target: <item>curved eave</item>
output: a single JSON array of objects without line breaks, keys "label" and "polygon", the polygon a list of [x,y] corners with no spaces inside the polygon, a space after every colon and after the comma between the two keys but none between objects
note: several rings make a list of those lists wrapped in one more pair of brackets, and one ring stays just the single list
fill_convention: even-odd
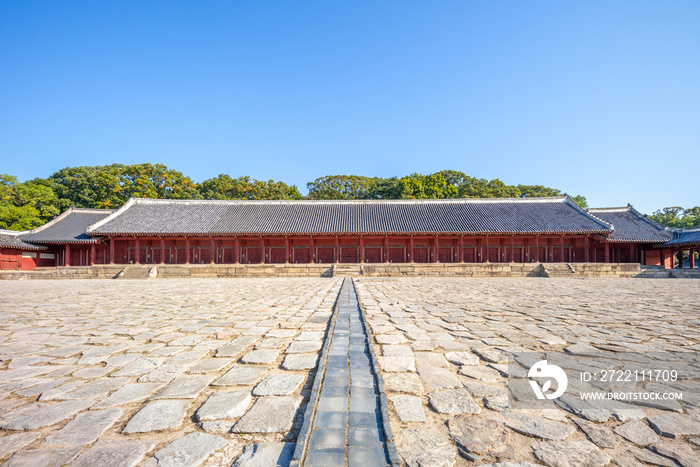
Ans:
[{"label": "curved eave", "polygon": [[654,249],[675,249],[678,247],[685,247],[696,246],[700,247],[700,241],[690,241],[686,242],[664,243],[654,245]]},{"label": "curved eave", "polygon": [[76,239],[64,240],[35,240],[36,243],[45,244],[55,245],[76,244],[91,244],[99,242],[99,238],[90,239],[80,240]]},{"label": "curved eave", "polygon": [[26,250],[33,251],[40,251],[45,250],[48,248],[47,247],[39,245],[31,245],[27,244],[27,246],[13,245],[0,245],[0,249],[10,249],[26,251]]},{"label": "curved eave", "polygon": [[201,237],[224,236],[237,236],[241,237],[252,236],[325,236],[366,235],[426,235],[424,236],[437,235],[478,236],[501,236],[524,235],[569,235],[610,234],[612,230],[591,230],[589,231],[527,231],[513,232],[503,231],[499,232],[491,231],[486,232],[438,231],[385,232],[378,231],[376,232],[361,231],[341,232],[241,232],[237,233],[229,232],[177,232],[173,233],[153,232],[92,232],[96,234],[109,237],[133,237],[142,236],[165,237]]},{"label": "curved eave", "polygon": [[663,243],[669,240],[651,239],[643,239],[633,238],[623,239],[625,238],[620,239],[620,238],[616,239],[608,238],[608,243],[635,243],[656,244]]}]

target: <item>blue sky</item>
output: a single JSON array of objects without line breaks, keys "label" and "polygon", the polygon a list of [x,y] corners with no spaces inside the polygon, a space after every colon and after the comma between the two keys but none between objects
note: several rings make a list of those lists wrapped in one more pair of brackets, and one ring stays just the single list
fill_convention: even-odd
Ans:
[{"label": "blue sky", "polygon": [[481,178],[498,178],[509,184],[540,184],[587,196],[592,207],[633,204],[647,214],[664,206],[700,206],[697,169],[700,156],[700,2],[424,1],[183,2],[171,1],[59,2],[6,1],[0,3],[0,172],[16,175],[21,180],[47,176],[65,166],[150,162],[167,164],[199,181],[224,173],[285,181],[306,192],[305,183],[325,174],[388,176],[453,169]]}]

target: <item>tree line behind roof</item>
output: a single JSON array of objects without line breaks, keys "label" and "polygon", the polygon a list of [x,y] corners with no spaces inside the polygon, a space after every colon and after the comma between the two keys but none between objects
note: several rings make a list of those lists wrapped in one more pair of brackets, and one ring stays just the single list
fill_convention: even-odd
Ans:
[{"label": "tree line behind roof", "polygon": [[[321,177],[307,184],[309,193],[305,198],[296,186],[273,180],[263,181],[246,176],[235,178],[225,174],[197,183],[185,175],[164,165],[147,164],[67,167],[44,179],[39,178],[20,183],[15,176],[0,174],[0,229],[27,230],[41,225],[69,207],[117,209],[131,197],[170,199],[245,199],[250,200],[295,199],[415,199],[537,197],[563,195],[560,190],[539,185],[508,185],[497,179],[491,180],[475,178],[458,171],[446,170],[427,175],[413,174],[401,177],[382,178],[351,175],[332,175]],[[669,208],[656,212],[652,218],[668,226],[678,222],[700,226],[700,206],[688,210]],[[571,197],[583,207],[587,207],[586,198],[580,195]]]}]

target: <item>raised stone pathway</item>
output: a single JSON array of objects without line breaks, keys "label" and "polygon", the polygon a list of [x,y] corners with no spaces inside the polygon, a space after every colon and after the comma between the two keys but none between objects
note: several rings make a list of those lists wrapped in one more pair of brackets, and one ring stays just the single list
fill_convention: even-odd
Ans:
[{"label": "raised stone pathway", "polygon": [[331,336],[322,357],[325,361],[323,374],[316,375],[322,380],[316,386],[321,392],[310,398],[317,403],[307,415],[308,433],[302,433],[305,439],[304,446],[298,445],[296,457],[305,467],[324,466],[390,466],[390,453],[383,427],[379,393],[375,377],[367,338],[355,290],[351,279],[345,279],[338,299]]}]

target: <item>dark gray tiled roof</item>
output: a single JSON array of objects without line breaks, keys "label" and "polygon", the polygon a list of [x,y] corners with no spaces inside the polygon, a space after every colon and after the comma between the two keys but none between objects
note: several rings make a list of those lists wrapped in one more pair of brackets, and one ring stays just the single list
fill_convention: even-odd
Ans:
[{"label": "dark gray tiled roof", "polygon": [[103,219],[115,211],[114,210],[70,208],[66,211],[51,221],[44,225],[21,235],[21,240],[37,243],[92,243],[97,240],[86,233],[87,228],[91,225]]},{"label": "dark gray tiled roof", "polygon": [[605,221],[613,225],[614,231],[608,236],[609,242],[621,242],[654,243],[665,242],[672,238],[672,234],[662,226],[650,220],[630,206],[617,208],[595,208],[588,209],[588,212]]},{"label": "dark gray tiled roof", "polygon": [[2,231],[0,231],[0,248],[6,248],[26,250],[43,250],[47,248],[45,247],[31,244],[25,242],[18,238],[18,233]]},{"label": "dark gray tiled roof", "polygon": [[666,243],[662,246],[675,246],[696,245],[700,245],[700,228],[691,228],[687,229],[673,229],[673,239]]},{"label": "dark gray tiled roof", "polygon": [[112,215],[87,230],[93,235],[128,234],[194,235],[225,234],[249,234],[408,233],[607,233],[611,230],[609,225],[586,212],[567,197],[555,198],[501,199],[329,201],[200,201],[132,199]]}]

